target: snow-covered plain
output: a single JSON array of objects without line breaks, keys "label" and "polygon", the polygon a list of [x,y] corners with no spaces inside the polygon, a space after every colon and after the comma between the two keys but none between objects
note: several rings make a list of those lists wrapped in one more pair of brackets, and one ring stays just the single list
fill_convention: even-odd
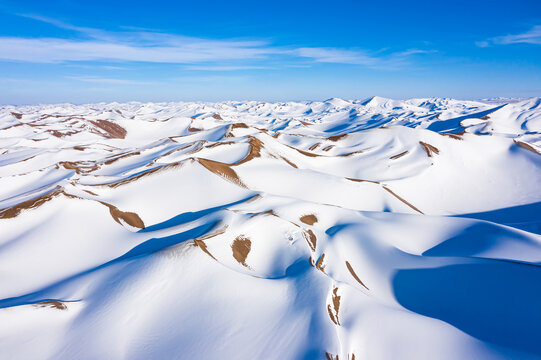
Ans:
[{"label": "snow-covered plain", "polygon": [[360,101],[332,99],[322,102],[126,103],[0,107],[0,359],[496,359],[541,358],[541,99],[477,102],[435,98],[400,101],[376,97]]}]

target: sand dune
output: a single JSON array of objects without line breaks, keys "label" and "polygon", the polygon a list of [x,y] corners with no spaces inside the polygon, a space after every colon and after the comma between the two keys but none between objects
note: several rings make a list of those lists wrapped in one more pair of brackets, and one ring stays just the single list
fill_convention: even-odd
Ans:
[{"label": "sand dune", "polygon": [[106,358],[111,359],[391,359],[540,358],[541,313],[538,306],[541,278],[541,99],[499,104],[436,98],[401,100],[374,97],[361,101],[331,99],[321,102],[127,103],[123,104],[0,106],[0,353],[3,358],[34,359]]}]

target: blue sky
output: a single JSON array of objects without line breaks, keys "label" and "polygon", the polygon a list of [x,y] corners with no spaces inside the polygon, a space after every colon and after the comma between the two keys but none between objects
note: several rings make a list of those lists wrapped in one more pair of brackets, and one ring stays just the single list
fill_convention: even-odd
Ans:
[{"label": "blue sky", "polygon": [[428,97],[450,97],[462,99],[541,96],[541,1],[388,1],[384,2],[366,1],[192,1],[65,1],[1,0],[0,5],[0,104],[118,101],[243,100],[314,100],[336,97],[352,99],[376,95],[395,98]]}]

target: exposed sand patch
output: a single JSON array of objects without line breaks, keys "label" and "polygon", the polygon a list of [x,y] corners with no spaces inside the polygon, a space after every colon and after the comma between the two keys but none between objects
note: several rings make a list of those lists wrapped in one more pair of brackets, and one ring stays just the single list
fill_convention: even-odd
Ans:
[{"label": "exposed sand patch", "polygon": [[126,129],[125,129],[119,125],[109,121],[105,120],[91,120],[90,122],[96,126],[97,127],[105,131],[106,133],[105,137],[110,138],[124,139],[127,133]]},{"label": "exposed sand patch", "polygon": [[308,150],[312,151],[319,147],[320,145],[320,143],[316,143],[314,144],[308,148],[310,149]]},{"label": "exposed sand patch", "polygon": [[19,215],[22,211],[27,210],[34,209],[38,207],[51,200],[64,192],[58,187],[50,192],[29,200],[20,203],[14,206],[10,207],[0,210],[0,219],[6,219],[13,218]]},{"label": "exposed sand patch", "polygon": [[407,154],[408,152],[407,150],[403,152],[396,155],[390,157],[391,160],[394,160],[399,158]]},{"label": "exposed sand patch", "polygon": [[57,309],[61,310],[65,310],[68,308],[67,307],[64,303],[64,302],[56,300],[47,300],[49,301],[45,301],[32,304],[33,306],[40,307],[48,307]]},{"label": "exposed sand patch", "polygon": [[332,309],[330,304],[327,305],[328,314],[331,319],[336,325],[340,325],[339,316],[339,312],[341,296],[338,295],[338,287],[333,288],[332,297]]},{"label": "exposed sand patch", "polygon": [[347,137],[348,134],[346,132],[345,134],[335,135],[327,138],[328,140],[333,141],[337,141],[343,138]]},{"label": "exposed sand patch", "polygon": [[23,115],[21,113],[11,112],[11,115],[16,118],[16,119],[21,120]]},{"label": "exposed sand patch", "polygon": [[325,255],[324,252],[318,260],[316,264],[316,268],[324,273],[325,273],[325,268],[324,261]]},{"label": "exposed sand patch", "polygon": [[260,216],[271,216],[280,217],[273,211],[275,210],[272,209],[262,212],[251,215],[250,218],[252,218]]},{"label": "exposed sand patch", "polygon": [[432,157],[433,154],[439,154],[439,149],[427,143],[420,141],[419,142],[424,149],[428,157]]},{"label": "exposed sand patch", "polygon": [[251,242],[248,238],[243,235],[239,235],[233,242],[231,246],[233,252],[233,256],[238,263],[248,268],[250,267],[246,264],[246,259],[251,249]]},{"label": "exposed sand patch", "polygon": [[317,243],[317,238],[313,232],[312,230],[306,230],[306,232],[303,232],[303,235],[307,242],[309,246],[312,251],[315,251]]},{"label": "exposed sand patch", "polygon": [[345,157],[350,157],[354,155],[361,154],[365,151],[362,150],[357,150],[359,151],[355,151],[347,153],[345,153],[338,156]]},{"label": "exposed sand patch", "polygon": [[537,154],[541,154],[539,151],[529,144],[525,142],[517,140],[514,139],[514,141],[517,145],[533,152]]},{"label": "exposed sand patch", "polygon": [[233,166],[237,166],[247,162],[253,159],[261,156],[261,150],[263,147],[263,143],[258,139],[254,137],[250,136],[249,139],[249,152],[244,158],[232,165]]},{"label": "exposed sand patch", "polygon": [[242,123],[235,123],[231,125],[230,126],[230,130],[236,129],[239,128],[248,128],[250,127],[246,124],[241,122]]},{"label": "exposed sand patch", "polygon": [[383,185],[383,188],[399,200],[414,210],[420,213],[421,214],[423,214],[423,212],[418,209],[407,201],[393,192],[392,190]]},{"label": "exposed sand patch", "polygon": [[346,177],[345,179],[350,180],[348,181],[359,182],[367,182],[376,184],[380,184],[380,182],[376,181],[366,180],[362,179],[358,179]]},{"label": "exposed sand patch", "polygon": [[210,252],[207,247],[205,240],[209,239],[214,237],[225,233],[229,225],[225,225],[220,229],[214,232],[200,237],[195,239],[193,239],[194,245],[194,246],[198,247],[204,252],[215,260],[217,260]]},{"label": "exposed sand patch", "polygon": [[136,152],[131,152],[113,156],[113,157],[107,159],[104,163],[105,165],[109,165],[121,159],[130,157],[142,154],[139,152],[141,151],[134,151]]},{"label": "exposed sand patch", "polygon": [[65,168],[70,170],[74,170],[78,174],[85,174],[99,169],[98,165],[94,163],[88,163],[76,162],[62,161],[64,162],[59,162],[59,165],[63,166]]},{"label": "exposed sand patch", "polygon": [[465,130],[459,133],[439,133],[440,135],[449,137],[456,140],[463,140],[462,136],[465,132]]},{"label": "exposed sand patch", "polygon": [[47,132],[58,138],[59,138],[67,137],[78,133],[80,132],[75,130],[71,131],[65,131],[63,132],[59,130],[49,130],[45,131]]},{"label": "exposed sand patch", "polygon": [[294,168],[298,168],[298,166],[286,158],[282,156],[279,157],[283,160],[289,165]]},{"label": "exposed sand patch", "polygon": [[173,163],[151,169],[130,177],[116,181],[108,183],[98,184],[92,184],[87,186],[106,186],[111,188],[115,188],[135,181],[143,177],[158,173],[165,170],[169,169],[178,168],[182,167],[185,161],[195,161],[195,159],[192,158]]},{"label": "exposed sand patch", "polygon": [[108,207],[111,215],[116,222],[123,225],[120,220],[124,221],[124,222],[133,227],[141,229],[145,228],[144,222],[142,220],[136,213],[130,212],[124,212],[120,210],[113,205],[100,201],[100,203]]},{"label": "exposed sand patch", "polygon": [[194,245],[198,247],[204,252],[215,260],[217,260],[209,251],[207,248],[206,243],[202,240],[198,239],[194,239]]},{"label": "exposed sand patch", "polygon": [[247,187],[240,179],[235,171],[231,167],[229,164],[227,164],[207,159],[199,158],[198,157],[198,161],[206,168],[212,172],[236,184],[245,188]]},{"label": "exposed sand patch", "polygon": [[334,145],[328,145],[330,146],[326,146],[325,148],[321,149],[326,152],[332,149],[333,147],[334,149]]},{"label": "exposed sand patch", "polygon": [[345,261],[346,266],[352,276],[354,277],[357,282],[368,290],[369,290],[367,286],[362,282],[353,269],[351,265],[348,261]]},{"label": "exposed sand patch", "polygon": [[300,221],[306,224],[311,225],[312,225],[318,221],[317,217],[313,214],[308,214],[300,217]]},{"label": "exposed sand patch", "polygon": [[221,114],[215,113],[212,115],[212,119],[213,118],[217,120],[223,120],[223,118],[219,115]]},{"label": "exposed sand patch", "polygon": [[300,153],[306,156],[313,157],[319,157],[322,156],[314,153],[307,152],[303,150],[292,147],[292,148],[296,150]]}]

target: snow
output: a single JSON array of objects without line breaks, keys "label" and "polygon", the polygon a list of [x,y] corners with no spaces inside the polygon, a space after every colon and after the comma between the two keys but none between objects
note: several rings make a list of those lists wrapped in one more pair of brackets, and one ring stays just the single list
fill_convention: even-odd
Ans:
[{"label": "snow", "polygon": [[118,103],[9,106],[0,107],[0,352],[6,358],[43,359],[138,359],[225,359],[388,359],[541,358],[541,313],[537,304],[541,293],[541,99],[465,101],[439,98],[398,100],[375,97],[363,100],[328,99],[322,102]]}]

